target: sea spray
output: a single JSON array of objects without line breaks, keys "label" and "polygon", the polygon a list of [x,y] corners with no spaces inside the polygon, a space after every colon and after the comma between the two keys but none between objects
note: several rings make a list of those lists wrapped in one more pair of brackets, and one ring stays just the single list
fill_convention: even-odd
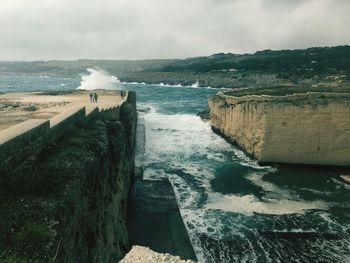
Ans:
[{"label": "sea spray", "polygon": [[197,78],[197,81],[190,86],[193,88],[199,88],[199,81]]},{"label": "sea spray", "polygon": [[101,68],[97,67],[93,68],[89,68],[87,69],[88,73],[81,76],[81,80],[80,85],[77,89],[85,90],[106,89],[111,90],[120,89],[122,85],[117,77],[112,75],[105,70]]}]

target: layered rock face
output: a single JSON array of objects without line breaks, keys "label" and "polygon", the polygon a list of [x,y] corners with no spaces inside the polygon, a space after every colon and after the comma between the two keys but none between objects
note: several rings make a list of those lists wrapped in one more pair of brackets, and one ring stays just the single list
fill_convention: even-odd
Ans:
[{"label": "layered rock face", "polygon": [[251,96],[235,97],[220,93],[209,98],[210,120],[212,128],[234,142],[261,163],[286,163],[319,165],[350,166],[350,94],[314,93],[298,94],[283,96]]}]

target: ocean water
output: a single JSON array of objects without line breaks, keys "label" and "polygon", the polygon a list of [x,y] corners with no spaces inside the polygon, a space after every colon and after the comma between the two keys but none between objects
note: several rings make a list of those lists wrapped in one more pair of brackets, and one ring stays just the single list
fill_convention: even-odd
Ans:
[{"label": "ocean water", "polygon": [[[137,92],[138,106],[151,109],[144,116],[146,132],[146,142],[144,164],[144,177],[150,180],[168,178],[173,187],[182,217],[198,260],[202,262],[350,262],[350,187],[339,180],[340,174],[350,174],[350,170],[275,166],[261,166],[249,158],[241,151],[228,143],[221,137],[213,132],[208,124],[195,115],[206,107],[208,96],[215,94],[219,89],[162,85],[124,84],[119,87]],[[40,90],[48,89],[57,90],[75,89],[79,86],[80,78],[52,78],[44,76],[32,76],[0,75],[0,92]]]}]

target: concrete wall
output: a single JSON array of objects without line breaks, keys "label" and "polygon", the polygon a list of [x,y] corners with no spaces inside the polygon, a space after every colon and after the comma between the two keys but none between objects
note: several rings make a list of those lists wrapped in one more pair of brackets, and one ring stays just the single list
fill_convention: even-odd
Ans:
[{"label": "concrete wall", "polygon": [[106,109],[103,109],[100,111],[100,115],[102,119],[115,120],[119,120],[120,111],[120,107],[118,106],[110,108]]},{"label": "concrete wall", "polygon": [[85,121],[87,117],[86,114],[86,108],[83,106],[77,106],[69,109],[61,113],[54,117],[49,120],[50,124],[50,139],[53,140],[58,137],[68,128],[74,125],[79,122]]},{"label": "concrete wall", "polygon": [[26,159],[44,147],[49,143],[57,139],[67,128],[71,127],[79,122],[86,121],[97,116],[105,120],[120,120],[120,110],[122,105],[128,101],[128,92],[126,92],[125,100],[119,105],[105,109],[99,109],[95,106],[76,106],[69,109],[48,120],[38,120],[34,119],[23,122],[0,132],[0,176],[11,171]]},{"label": "concrete wall", "polygon": [[129,148],[133,151],[135,147],[136,131],[137,120],[136,99],[136,93],[132,91],[128,91],[126,97],[126,99],[122,105],[121,103],[120,110],[120,118],[119,120],[125,124],[125,128],[128,135],[129,133],[129,139],[128,144]]},{"label": "concrete wall", "polygon": [[11,171],[17,165],[25,160],[29,156],[33,154],[42,148],[46,144],[48,140],[48,136],[50,129],[48,120],[43,120],[31,119],[5,130],[0,132],[0,175],[6,171]]},{"label": "concrete wall", "polygon": [[287,163],[321,165],[350,166],[350,94],[315,93],[299,94],[284,96],[249,96],[239,97],[227,96],[222,93],[210,98],[209,103],[211,115],[211,126],[237,144],[261,163]]}]

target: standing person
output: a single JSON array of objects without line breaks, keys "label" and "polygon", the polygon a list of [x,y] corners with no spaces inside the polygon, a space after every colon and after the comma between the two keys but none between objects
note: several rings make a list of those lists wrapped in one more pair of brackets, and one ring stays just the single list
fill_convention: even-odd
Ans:
[{"label": "standing person", "polygon": [[98,97],[97,93],[94,93],[94,98],[96,104],[98,101]]},{"label": "standing person", "polygon": [[93,94],[91,92],[89,96],[90,96],[90,103],[93,103],[94,101]]}]

